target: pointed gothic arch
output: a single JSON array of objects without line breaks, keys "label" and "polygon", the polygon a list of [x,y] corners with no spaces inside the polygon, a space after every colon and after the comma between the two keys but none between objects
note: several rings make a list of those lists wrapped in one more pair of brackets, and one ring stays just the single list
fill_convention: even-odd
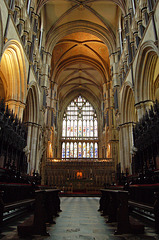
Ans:
[{"label": "pointed gothic arch", "polygon": [[155,78],[154,85],[154,94],[153,92],[155,100],[157,99],[158,103],[159,101],[159,75]]},{"label": "pointed gothic arch", "polygon": [[115,51],[115,40],[114,36],[111,35],[109,31],[102,27],[96,24],[87,21],[79,20],[81,21],[77,21],[69,22],[60,26],[53,30],[50,30],[47,36],[46,47],[48,52],[52,53],[53,50],[57,42],[65,36],[69,34],[80,32],[90,33],[91,34],[97,37],[107,45],[108,49],[110,54]]},{"label": "pointed gothic arch", "polygon": [[39,101],[40,97],[39,88],[37,84],[38,83],[32,82],[31,82],[29,87],[28,90],[26,101],[26,106],[23,117],[23,121],[27,122],[31,122],[37,124],[39,123],[39,110],[38,108],[40,100]]},{"label": "pointed gothic arch", "polygon": [[141,47],[138,58],[137,62],[138,62],[136,69],[135,78],[135,84],[136,88],[135,95],[135,102],[137,103],[147,101],[153,101],[154,99],[154,74],[156,66],[159,56],[159,51],[153,41],[146,41]]},{"label": "pointed gothic arch", "polygon": [[18,41],[14,40],[9,40],[5,45],[3,50],[3,54],[1,59],[0,68],[1,75],[3,75],[2,82],[3,80],[4,91],[6,92],[5,99],[9,107],[18,117],[18,118],[22,118],[23,112],[23,110],[25,106],[26,95],[27,89],[26,68],[23,49],[21,45]]},{"label": "pointed gothic arch", "polygon": [[83,89],[77,89],[75,92],[75,90],[64,96],[64,98],[61,98],[60,104],[59,107],[62,114],[63,116],[64,111],[71,100],[72,100],[79,95],[82,94],[82,96],[88,100],[92,105],[96,111],[98,116],[99,114],[100,105],[100,101],[95,95],[94,96],[90,90],[90,92]]},{"label": "pointed gothic arch", "polygon": [[5,101],[6,99],[7,92],[8,86],[8,84],[2,72],[0,70],[0,99],[4,98]]},{"label": "pointed gothic arch", "polygon": [[32,82],[28,90],[28,92],[26,100],[26,106],[24,110],[23,119],[23,121],[27,127],[27,146],[30,153],[27,158],[28,164],[28,173],[31,174],[36,170],[40,169],[39,168],[39,163],[40,159],[37,159],[37,152],[39,133],[39,118],[40,96],[39,89],[37,83],[33,82]]},{"label": "pointed gothic arch", "polygon": [[120,110],[122,114],[121,117],[121,124],[123,124],[129,122],[136,122],[137,118],[136,114],[135,103],[134,93],[132,88],[132,84],[128,82],[127,82],[123,85],[122,92],[121,96],[122,96],[120,103]]},{"label": "pointed gothic arch", "polygon": [[78,159],[83,158],[87,159],[88,158],[98,158],[98,122],[97,115],[95,110],[88,100],[85,98],[80,94],[72,100],[67,107],[63,115],[62,128],[62,158],[66,158],[68,159],[73,158]]},{"label": "pointed gothic arch", "polygon": [[131,165],[132,161],[132,157],[131,152],[133,145],[133,125],[136,123],[137,119],[137,113],[135,107],[135,103],[134,92],[133,92],[131,83],[127,82],[126,82],[123,87],[121,96],[122,96],[120,103],[121,121],[119,135],[119,141],[120,145],[119,150],[120,148],[121,169],[123,172],[127,172],[132,173]]}]

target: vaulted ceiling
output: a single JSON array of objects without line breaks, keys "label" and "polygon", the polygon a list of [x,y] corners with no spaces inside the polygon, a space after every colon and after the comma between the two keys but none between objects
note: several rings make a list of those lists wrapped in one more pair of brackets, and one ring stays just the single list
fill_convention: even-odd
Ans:
[{"label": "vaulted ceiling", "polygon": [[57,94],[60,99],[64,100],[66,96],[72,92],[86,91],[94,96],[99,102],[102,100],[103,92],[103,84],[107,82],[110,78],[110,66],[109,55],[116,49],[116,35],[118,23],[118,15],[125,12],[125,0],[102,0],[104,1],[96,0],[39,0],[37,6],[37,13],[42,15],[43,23],[43,27],[46,33],[46,49],[52,54],[51,75],[51,81],[57,84]]}]

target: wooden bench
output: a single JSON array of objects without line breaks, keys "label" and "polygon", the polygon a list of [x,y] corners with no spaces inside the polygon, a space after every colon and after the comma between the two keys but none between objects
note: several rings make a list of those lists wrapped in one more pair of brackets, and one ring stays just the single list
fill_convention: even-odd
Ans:
[{"label": "wooden bench", "polygon": [[138,222],[138,224],[131,218],[129,218],[128,199],[128,191],[119,190],[107,189],[101,189],[102,195],[100,202],[100,206],[99,208],[103,213],[103,215],[108,215],[108,222],[117,222],[117,229],[115,232],[115,234],[131,233],[143,233],[144,229],[144,225]]},{"label": "wooden bench", "polygon": [[[130,208],[135,209],[146,211],[151,214],[150,218],[155,221],[155,227],[156,233],[159,233],[159,183],[154,183],[156,184],[140,184],[130,185],[129,188],[129,195],[130,193],[129,200],[129,204]],[[143,215],[145,214],[146,216],[145,212]]]},{"label": "wooden bench", "polygon": [[45,191],[41,190],[37,190],[35,193],[35,207],[34,216],[32,216],[21,224],[17,226],[18,235],[21,237],[25,237],[34,235],[39,234],[37,235],[47,236],[48,234],[46,230],[46,215],[45,200],[46,194],[45,196]]},{"label": "wooden bench", "polygon": [[4,205],[3,214],[3,222],[4,222],[11,219],[11,218],[19,216],[17,215],[19,214],[29,210],[33,210],[34,208],[35,199],[25,199],[27,200],[23,200],[16,202]]},{"label": "wooden bench", "polygon": [[35,192],[35,207],[34,216],[32,216],[23,223],[17,227],[19,237],[25,237],[35,235],[49,236],[48,235],[46,227],[46,223],[54,223],[53,218],[54,216],[58,216],[58,211],[60,211],[59,201],[59,197],[58,196],[59,190],[57,189],[49,189],[45,190],[39,190]]},{"label": "wooden bench", "polygon": [[25,199],[27,200],[23,200],[9,204],[4,205],[4,212],[9,212],[7,211],[13,210],[17,208],[23,207],[27,207],[33,205],[35,203],[35,199]]},{"label": "wooden bench", "polygon": [[35,201],[35,199],[27,199],[14,202],[10,203],[4,203],[2,197],[2,191],[0,194],[0,229],[2,229],[2,227],[5,221],[9,220],[14,217],[15,217],[20,213],[21,213],[26,210],[30,209],[34,209],[33,208]]}]

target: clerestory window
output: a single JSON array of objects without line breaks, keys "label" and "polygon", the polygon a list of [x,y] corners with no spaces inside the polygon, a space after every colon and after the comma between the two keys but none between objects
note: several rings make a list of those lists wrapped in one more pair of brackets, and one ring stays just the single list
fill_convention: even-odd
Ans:
[{"label": "clerestory window", "polygon": [[77,97],[69,104],[64,113],[63,119],[62,136],[62,158],[98,158],[98,126],[97,115],[95,110],[91,104],[83,97],[80,95]]}]

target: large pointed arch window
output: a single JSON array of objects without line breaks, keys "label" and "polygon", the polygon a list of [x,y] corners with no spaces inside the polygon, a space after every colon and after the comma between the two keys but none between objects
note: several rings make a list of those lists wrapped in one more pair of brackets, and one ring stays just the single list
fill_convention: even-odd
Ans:
[{"label": "large pointed arch window", "polygon": [[98,158],[98,124],[96,112],[92,105],[83,97],[80,95],[77,97],[69,104],[64,113],[63,119],[62,134],[62,158]]}]

